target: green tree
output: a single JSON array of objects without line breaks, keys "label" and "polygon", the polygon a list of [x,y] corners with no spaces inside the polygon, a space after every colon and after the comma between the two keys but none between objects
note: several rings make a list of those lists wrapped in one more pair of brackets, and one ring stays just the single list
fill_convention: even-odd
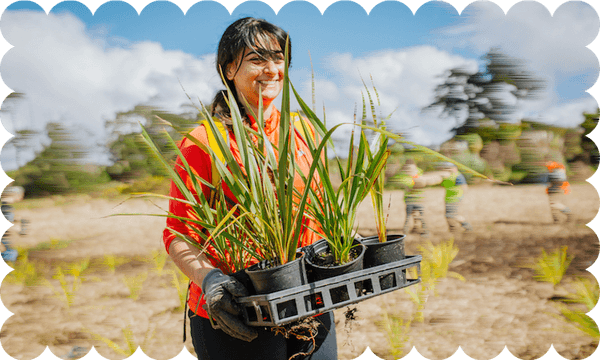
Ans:
[{"label": "green tree", "polygon": [[175,150],[169,147],[169,143],[163,135],[165,131],[175,140],[180,140],[183,134],[189,131],[198,125],[195,113],[189,112],[182,114],[172,114],[147,106],[139,105],[130,111],[117,114],[115,119],[107,122],[106,127],[111,136],[107,146],[111,156],[112,165],[107,168],[107,172],[113,180],[128,181],[149,176],[165,176],[164,170],[154,158],[141,137],[141,129],[139,124],[143,123],[145,128],[152,136],[162,153],[169,159],[175,159]]},{"label": "green tree", "polygon": [[[450,69],[445,75],[445,81],[437,87],[434,101],[423,109],[442,108],[442,114],[447,117],[455,119],[456,125],[453,130],[458,135],[469,133],[483,124],[493,124],[504,123],[511,120],[517,109],[516,105],[506,101],[506,96],[511,95],[518,99],[534,99],[545,89],[546,82],[526,69],[525,62],[505,54],[497,48],[493,48],[481,58],[487,63],[484,69],[474,73],[467,69],[462,67]],[[466,109],[467,116],[464,121],[460,118]]]},{"label": "green tree", "polygon": [[[9,174],[15,181],[15,185],[23,186],[28,196],[41,196],[51,194],[62,193],[84,189],[89,185],[107,181],[107,177],[100,167],[83,166],[83,160],[87,153],[85,148],[69,130],[59,123],[49,123],[46,127],[46,133],[51,142],[46,146],[33,159],[17,170]],[[31,134],[26,132],[24,134]]]}]

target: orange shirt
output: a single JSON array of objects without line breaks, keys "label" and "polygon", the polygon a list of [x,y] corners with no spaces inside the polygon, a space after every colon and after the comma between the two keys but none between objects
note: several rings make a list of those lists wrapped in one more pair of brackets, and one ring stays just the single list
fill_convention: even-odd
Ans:
[{"label": "orange shirt", "polygon": [[546,189],[546,194],[556,194],[562,191],[565,195],[570,193],[570,185],[566,178],[565,166],[559,162],[553,161],[549,161],[544,165],[547,167],[549,175],[549,185]]},{"label": "orange shirt", "polygon": [[[179,146],[181,152],[187,161],[192,171],[210,183],[212,178],[211,158],[207,153],[192,142],[184,138]],[[166,228],[163,233],[163,239],[167,252],[175,235],[168,228],[191,237],[202,244],[203,240],[196,235],[194,231],[189,228],[190,224],[186,224],[176,219],[167,218]],[[308,146],[296,130],[295,135],[295,159],[304,176],[308,174],[312,161],[312,157]],[[201,305],[205,304],[199,284],[191,283],[188,300],[188,307],[197,314],[203,317],[208,317]],[[277,145],[279,140],[280,111],[274,109],[270,117],[265,120],[265,132],[270,142]],[[299,246],[308,245],[323,237],[310,229],[321,229],[313,220],[305,218]],[[180,202],[171,200],[169,204],[169,212],[177,216],[192,217],[190,206]],[[200,141],[203,145],[209,146],[206,129],[201,125],[192,131],[191,135]],[[189,189],[197,193],[193,187],[191,179],[183,167],[175,165],[177,170]],[[237,145],[233,132],[229,132],[230,142],[230,148],[237,161],[242,165]],[[226,264],[215,262],[211,257],[207,256],[213,265],[221,269],[225,274],[233,272],[232,268]],[[294,186],[301,193],[305,190],[305,185],[299,173],[294,180]],[[172,181],[169,195],[175,198],[184,198],[176,185]],[[222,186],[225,195],[231,199],[236,199],[223,181]],[[209,199],[210,191],[207,186],[201,185],[205,197]],[[316,173],[312,183],[319,187],[320,182]],[[215,255],[215,249],[208,245],[207,251]],[[178,157],[177,164],[181,166],[182,162]],[[256,128],[255,122],[252,127]]]}]

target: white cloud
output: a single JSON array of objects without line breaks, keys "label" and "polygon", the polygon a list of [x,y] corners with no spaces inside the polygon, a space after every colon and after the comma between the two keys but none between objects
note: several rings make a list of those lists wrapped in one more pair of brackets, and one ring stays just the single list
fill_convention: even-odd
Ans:
[{"label": "white cloud", "polygon": [[560,105],[550,106],[539,112],[540,104],[529,104],[525,103],[523,107],[524,111],[529,107],[535,109],[525,113],[522,115],[527,116],[531,119],[552,125],[563,127],[575,127],[582,123],[585,119],[582,112],[592,113],[595,112],[598,107],[598,103],[593,97],[589,96],[589,97],[584,98]]},{"label": "white cloud", "polygon": [[[385,117],[394,112],[388,123],[394,131],[406,133],[414,141],[427,145],[439,143],[449,137],[448,131],[456,124],[451,120],[441,120],[436,112],[421,113],[421,108],[432,102],[435,87],[443,81],[442,75],[449,69],[461,66],[465,67],[473,72],[477,71],[477,62],[428,46],[420,46],[401,50],[390,50],[374,53],[357,59],[350,54],[333,54],[327,61],[326,75],[316,74],[316,87],[317,109],[325,103],[328,125],[344,122],[352,122],[355,106],[358,106],[358,117],[362,112],[362,92],[368,101],[361,77],[369,88],[374,101],[376,96],[371,85],[371,76],[381,103],[377,111]],[[310,80],[305,76],[300,92],[306,102],[311,96]],[[347,138],[348,132],[341,132],[334,137],[340,141]]]},{"label": "white cloud", "polygon": [[104,126],[106,119],[112,119],[117,112],[127,111],[140,104],[153,105],[170,112],[182,112],[182,105],[190,103],[181,86],[193,97],[208,102],[222,86],[214,68],[214,54],[198,58],[180,51],[166,51],[158,43],[144,42],[109,48],[110,39],[101,39],[97,33],[90,37],[81,21],[70,15],[47,15],[37,12],[6,12],[2,18],[2,33],[14,47],[4,57],[1,70],[4,82],[14,91],[26,94],[26,106],[11,114],[11,123],[3,122],[8,131],[27,129],[42,130],[48,122],[57,121],[75,129],[81,129],[86,132],[90,143],[99,142],[106,136]]},{"label": "white cloud", "polygon": [[[570,99],[582,95],[572,92],[585,90],[585,86],[592,86],[598,74],[598,59],[586,46],[597,36],[600,23],[598,15],[591,6],[583,2],[568,2],[559,7],[552,16],[542,4],[535,2],[522,2],[515,5],[506,15],[495,5],[489,2],[475,2],[462,14],[467,17],[465,23],[443,29],[440,34],[445,35],[437,39],[436,45],[443,49],[466,48],[477,53],[484,53],[493,47],[499,47],[506,54],[526,61],[526,66],[537,75],[548,81],[548,88],[542,99],[536,101],[521,102],[523,108],[515,115],[524,114],[536,117],[541,121],[556,121],[556,126],[573,126],[578,124],[569,119],[582,118],[581,113],[590,109],[588,100],[564,101],[565,97]],[[572,85],[578,82],[576,86],[561,86],[565,79]],[[560,117],[551,116],[552,113],[560,113],[565,115]]]}]

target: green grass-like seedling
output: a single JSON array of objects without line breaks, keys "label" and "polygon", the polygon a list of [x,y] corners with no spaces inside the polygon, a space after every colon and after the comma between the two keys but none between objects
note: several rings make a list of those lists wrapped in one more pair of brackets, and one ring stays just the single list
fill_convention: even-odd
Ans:
[{"label": "green grass-like seedling", "polygon": [[59,281],[62,291],[62,293],[51,286],[54,291],[57,298],[63,299],[68,309],[74,302],[75,295],[81,284],[81,279],[74,277],[70,285],[68,280],[64,273],[61,267],[58,267],[53,278]]},{"label": "green grass-like seedling", "polygon": [[428,286],[426,282],[422,282],[414,286],[406,288],[405,287],[405,291],[409,296],[415,307],[414,309],[413,320],[417,322],[424,322],[424,314],[423,312],[429,296]]},{"label": "green grass-like seedling", "polygon": [[65,249],[73,240],[64,240],[53,238],[51,238],[50,241],[40,243],[30,249],[30,251],[49,250]]},{"label": "green grass-like seedling", "polygon": [[386,311],[383,311],[380,325],[385,330],[391,354],[394,359],[399,359],[405,355],[404,349],[409,340],[409,335],[412,319],[404,319],[402,314],[390,314]]},{"label": "green grass-like seedling", "polygon": [[112,254],[107,254],[109,255],[105,255],[101,262],[106,266],[111,273],[114,274],[117,267],[129,261],[129,259],[125,257],[119,257]]},{"label": "green grass-like seedling", "polygon": [[52,284],[48,282],[48,286],[53,290],[57,298],[64,300],[67,308],[70,308],[74,302],[76,294],[80,288],[85,278],[83,275],[89,267],[90,259],[87,258],[79,262],[64,265],[66,271],[63,271],[62,265],[56,268],[53,278],[59,281],[62,292],[56,290]]},{"label": "green grass-like seedling", "polygon": [[558,303],[557,305],[562,316],[572,325],[579,330],[596,340],[600,339],[600,331],[596,322],[585,313],[591,311],[598,302],[599,294],[599,288],[598,283],[585,278],[579,278],[571,284],[575,291],[570,293],[565,301],[571,303],[580,304],[584,306],[586,310],[584,311],[580,309],[572,308],[562,303]]},{"label": "green grass-like seedling", "polygon": [[453,239],[451,239],[445,242],[435,245],[428,241],[424,246],[419,246],[418,248],[423,257],[421,264],[421,278],[422,282],[429,290],[433,289],[435,293],[435,284],[441,279],[448,277],[453,277],[462,281],[466,281],[463,276],[455,272],[449,270],[450,265],[458,253],[459,249],[454,246]]},{"label": "green grass-like seedling", "polygon": [[[420,265],[421,271],[421,282],[417,285],[405,288],[405,291],[415,305],[415,312],[413,316],[414,321],[421,322],[425,321],[423,311],[429,296],[429,292],[433,291],[435,297],[437,296],[436,285],[440,280],[449,276],[465,282],[465,279],[463,276],[455,272],[449,271],[449,266],[458,253],[459,249],[455,246],[452,238],[449,241],[435,245],[429,242],[419,248],[423,258]],[[416,268],[410,268],[409,275],[413,278],[417,277]]]},{"label": "green grass-like seedling", "polygon": [[166,273],[165,272],[165,266],[168,256],[168,255],[165,251],[161,251],[153,250],[152,253],[152,257],[151,261],[153,265],[153,270],[160,276],[161,276]]},{"label": "green grass-like seedling", "polygon": [[589,336],[597,340],[600,339],[600,332],[598,326],[593,319],[588,316],[585,312],[574,310],[569,308],[563,304],[558,304],[559,309],[566,320],[578,329]]},{"label": "green grass-like seedling", "polygon": [[598,283],[586,278],[579,278],[571,284],[575,291],[569,294],[567,302],[577,303],[584,305],[589,312],[594,308],[598,301],[599,297],[599,287]]},{"label": "green grass-like seedling", "polygon": [[[138,347],[135,337],[132,330],[130,325],[129,325],[122,329],[122,334],[123,338],[124,346],[122,346],[110,339],[95,333],[94,333],[87,329],[84,329],[84,331],[90,334],[93,338],[95,340],[101,341],[114,351],[124,356],[128,357],[134,354]],[[155,328],[149,328],[144,337],[143,343],[138,346],[144,347],[154,336],[155,332]]]},{"label": "green grass-like seedling", "polygon": [[539,281],[547,282],[551,283],[555,286],[560,283],[570,264],[573,258],[573,257],[567,254],[568,246],[564,246],[549,254],[547,254],[543,248],[541,256],[537,258],[533,264],[524,265],[525,268],[531,268],[534,272],[534,278]]},{"label": "green grass-like seedling", "polygon": [[177,269],[178,270],[171,270],[170,272],[172,275],[172,285],[176,288],[179,298],[180,302],[180,306],[174,310],[178,311],[182,311],[185,307],[186,298],[188,290],[189,279],[181,271]]},{"label": "green grass-like seedling", "polygon": [[148,274],[144,272],[137,275],[131,276],[127,276],[123,277],[123,281],[127,286],[129,288],[130,292],[129,298],[134,300],[138,300],[140,294],[144,283],[147,278]]},{"label": "green grass-like seedling", "polygon": [[27,287],[41,285],[46,281],[43,275],[43,269],[40,268],[41,264],[33,261],[29,261],[29,250],[27,249],[17,247],[18,254],[17,260],[11,264],[13,270],[6,277],[8,282],[15,284],[19,284]]}]

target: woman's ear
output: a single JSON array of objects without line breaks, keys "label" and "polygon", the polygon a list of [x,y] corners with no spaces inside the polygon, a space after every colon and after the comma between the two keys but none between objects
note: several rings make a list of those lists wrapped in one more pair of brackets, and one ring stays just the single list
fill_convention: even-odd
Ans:
[{"label": "woman's ear", "polygon": [[226,66],[225,77],[228,79],[226,80],[232,81],[235,75],[236,70],[237,68],[236,63],[235,65],[233,61]]}]

